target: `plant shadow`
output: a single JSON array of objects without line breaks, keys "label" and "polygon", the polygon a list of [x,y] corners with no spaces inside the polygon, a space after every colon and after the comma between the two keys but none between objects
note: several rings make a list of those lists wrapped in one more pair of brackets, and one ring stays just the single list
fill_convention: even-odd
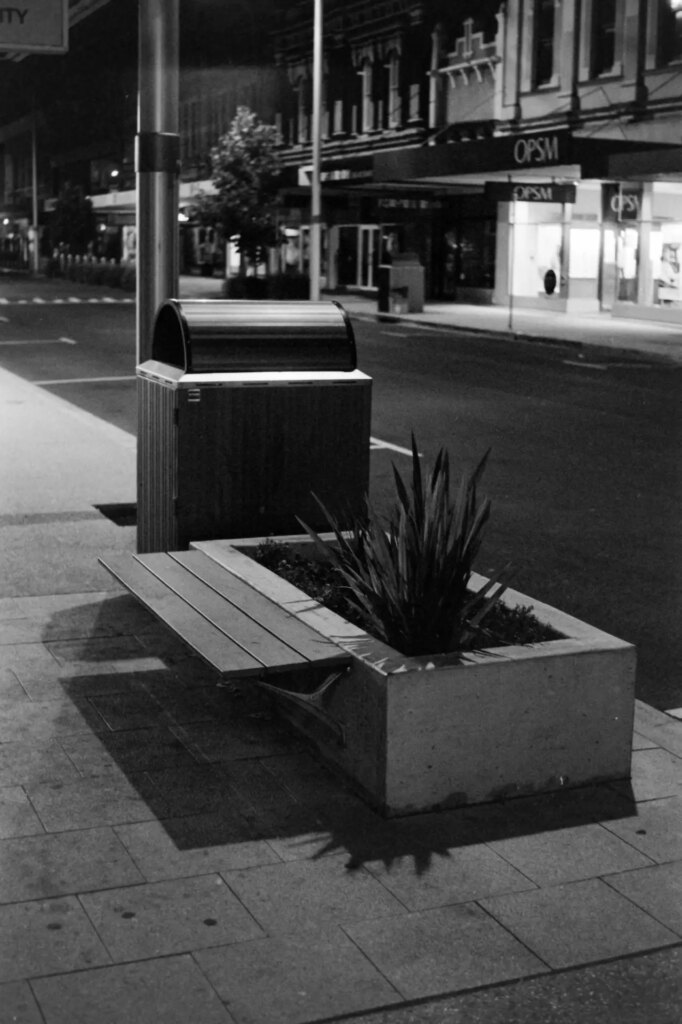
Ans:
[{"label": "plant shadow", "polygon": [[325,767],[278,713],[272,697],[257,688],[216,685],[216,675],[126,594],[101,600],[97,616],[88,620],[85,635],[73,637],[73,610],[53,612],[45,627],[45,642],[63,658],[62,688],[82,713],[90,730],[69,737],[69,755],[83,777],[106,777],[132,786],[179,852],[263,840],[285,859],[316,859],[346,853],[348,870],[375,863],[389,867],[407,859],[416,875],[427,873],[436,856],[446,858],[455,850],[483,843],[637,815],[636,804],[626,786],[601,785],[389,819],[383,817]]}]

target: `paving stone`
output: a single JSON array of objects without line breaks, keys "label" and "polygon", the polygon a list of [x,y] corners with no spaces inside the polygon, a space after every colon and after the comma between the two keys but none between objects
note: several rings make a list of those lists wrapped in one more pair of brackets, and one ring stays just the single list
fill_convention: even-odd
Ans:
[{"label": "paving stone", "polygon": [[25,836],[44,832],[39,819],[31,806],[23,789],[19,786],[7,786],[0,788],[0,839],[16,836]]},{"label": "paving stone", "polygon": [[[43,643],[15,644],[0,643],[0,668],[10,670],[15,673],[28,692],[27,683],[32,679],[37,679],[54,681],[59,678],[60,670],[60,665]],[[3,631],[0,626],[0,638]]]},{"label": "paving stone", "polygon": [[280,862],[276,853],[266,841],[245,839],[243,822],[236,829],[231,826],[231,821],[215,814],[157,821],[150,821],[116,827],[115,831],[148,882],[216,872],[222,872]]},{"label": "paving stone", "polygon": [[366,863],[367,869],[410,910],[419,910],[451,904],[462,903],[498,893],[523,891],[535,887],[532,882],[489,848],[482,845],[472,845],[467,847],[451,849],[444,854],[438,853],[431,857],[428,867],[421,871],[411,857],[399,857],[387,865],[382,861]]},{"label": "paving stone", "polygon": [[141,793],[143,777],[138,788],[125,778],[117,775],[82,778],[72,782],[43,783],[27,787],[28,795],[43,825],[48,832],[55,832],[148,820],[155,816],[155,810]]},{"label": "paving stone", "polygon": [[412,913],[402,917],[345,925],[344,929],[375,966],[397,989],[406,999],[421,998],[546,971],[546,965],[475,904],[469,903]]},{"label": "paving stone", "polygon": [[[170,818],[201,814],[218,814],[240,821],[239,806],[230,787],[230,776],[214,766],[206,764],[194,764],[193,766],[178,768],[164,768],[148,771],[146,775],[151,787],[146,797],[162,810],[156,817]],[[156,796],[156,801],[152,795],[152,789]]]},{"label": "paving stone", "polygon": [[313,951],[304,937],[292,935],[264,939],[201,951],[194,957],[239,1024],[302,1024],[337,1015],[354,1013],[398,1001],[400,997],[393,987],[341,931],[317,937]]},{"label": "paving stone", "polygon": [[81,896],[82,904],[114,960],[121,961],[150,958],[235,942],[241,942],[262,936],[263,932],[218,874],[211,874],[191,878],[177,879],[113,889]]},{"label": "paving stone", "polygon": [[606,827],[653,860],[659,862],[682,859],[682,797],[671,797],[663,799],[645,802],[637,805],[637,815],[604,823]]},{"label": "paving stone", "polygon": [[621,896],[599,879],[592,879],[519,894],[495,897],[480,901],[482,906],[525,944],[552,967],[559,968],[627,955],[679,941],[673,933]]},{"label": "paving stone", "polygon": [[30,699],[28,694],[21,684],[17,675],[10,669],[0,668],[0,698],[4,701],[26,701]]},{"label": "paving stone", "polygon": [[529,836],[561,829],[598,823],[636,813],[635,805],[625,788],[620,791],[605,785],[584,787],[481,805],[465,809],[464,816],[471,826],[476,828],[479,840],[491,843],[521,836]]},{"label": "paving stone", "polygon": [[502,856],[538,885],[545,886],[595,877],[603,874],[646,866],[650,860],[600,825],[594,824],[584,825],[499,841],[491,844],[492,849]]},{"label": "paving stone", "polygon": [[162,706],[165,713],[177,724],[210,722],[216,724],[218,729],[225,728],[224,720],[228,717],[228,708],[224,693],[214,685],[198,687],[186,687],[180,677],[175,677],[173,682],[158,683],[146,687],[147,692]]},{"label": "paving stone", "polygon": [[228,762],[244,758],[268,757],[292,749],[292,740],[287,733],[270,722],[250,719],[246,716],[236,717],[231,716],[219,725],[212,723],[191,723],[173,726],[173,730],[186,746],[203,760],[213,763]]},{"label": "paving stone", "polygon": [[110,958],[75,896],[58,899],[18,903],[0,906],[0,981],[20,980],[58,972],[77,970],[110,962]]},{"label": "paving stone", "polygon": [[[656,748],[634,751],[632,757],[632,774],[631,785],[635,800],[640,802],[682,794],[682,757],[677,757],[666,750]],[[623,792],[628,785],[627,783],[613,783],[613,787]]]},{"label": "paving stone", "polygon": [[304,861],[292,861],[280,864],[224,873],[223,876],[245,906],[268,933],[282,933],[311,930],[321,930],[328,926],[371,918],[386,918],[392,915],[405,916],[405,909],[380,883],[364,870],[346,871],[344,856],[322,858],[316,862]]},{"label": "paving stone", "polygon": [[20,901],[54,896],[141,882],[143,877],[123,844],[111,829],[104,828],[0,840],[0,902]]},{"label": "paving stone", "polygon": [[632,750],[647,749],[656,747],[658,745],[654,741],[635,731],[633,734]]},{"label": "paving stone", "polygon": [[76,706],[70,699],[63,698],[58,700],[21,702],[4,701],[0,700],[0,743],[8,742],[27,741],[43,743],[74,733],[91,731],[93,727],[103,729],[104,725],[100,719],[99,727],[90,709],[85,706]]},{"label": "paving stone", "polygon": [[306,752],[301,751],[284,755],[272,756],[263,761],[263,766],[267,772],[297,800],[325,805],[330,801],[345,797],[359,803],[351,791],[345,788],[342,782],[329,771],[321,763]]},{"label": "paving stone", "polygon": [[78,772],[58,741],[49,741],[39,745],[31,742],[16,742],[0,743],[0,786],[16,784],[25,785],[46,781],[64,781],[78,778]]},{"label": "paving stone", "polygon": [[354,1017],[355,1024],[679,1024],[682,1001],[682,947],[627,958],[623,960],[513,982],[418,1005],[406,1006]]},{"label": "paving stone", "polygon": [[197,763],[178,738],[167,728],[162,727],[154,729],[143,728],[107,734],[81,734],[63,739],[61,743],[69,757],[82,775],[97,775],[117,769],[133,772],[170,767],[192,767]]},{"label": "paving stone", "polygon": [[0,622],[9,619],[21,618],[23,615],[18,598],[8,597],[0,598]]},{"label": "paving stone", "polygon": [[99,968],[35,981],[33,987],[47,1024],[160,1024],[234,1024],[234,1021],[190,956],[175,956],[157,960],[149,960],[142,963]]},{"label": "paving stone", "polygon": [[44,1024],[44,1019],[41,1014],[30,988],[26,982],[18,981],[0,985],[0,1024]]},{"label": "paving stone", "polygon": [[163,670],[167,667],[160,658],[149,655],[135,636],[108,637],[62,641],[55,641],[45,645],[60,665],[67,669],[70,675],[87,675],[138,672]]},{"label": "paving stone", "polygon": [[120,692],[104,695],[98,695],[90,698],[90,702],[102,718],[110,730],[119,731],[159,726],[167,716],[158,702],[145,692]]},{"label": "paving stone", "polygon": [[610,876],[606,882],[678,935],[682,937],[682,862],[657,865],[652,867]]}]

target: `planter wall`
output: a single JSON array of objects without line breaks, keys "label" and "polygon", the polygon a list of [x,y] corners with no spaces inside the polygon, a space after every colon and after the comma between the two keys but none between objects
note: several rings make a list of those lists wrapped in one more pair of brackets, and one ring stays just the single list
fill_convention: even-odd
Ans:
[{"label": "planter wall", "polygon": [[[353,654],[352,667],[325,696],[325,710],[341,725],[343,742],[327,734],[312,717],[296,712],[293,721],[317,746],[324,759],[343,772],[373,805],[387,815],[401,815],[439,807],[453,807],[629,777],[634,709],[635,647],[513,590],[504,595],[507,604],[528,606],[565,638],[526,646],[503,647],[464,655],[408,658],[323,607],[247,556],[260,541],[251,539],[192,544],[220,560],[250,584]],[[309,542],[290,537],[280,539],[306,546]]]}]

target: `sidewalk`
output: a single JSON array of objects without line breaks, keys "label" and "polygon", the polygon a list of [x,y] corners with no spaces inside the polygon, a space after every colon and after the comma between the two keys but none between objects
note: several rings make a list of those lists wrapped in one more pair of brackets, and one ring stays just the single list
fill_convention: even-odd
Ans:
[{"label": "sidewalk", "polygon": [[135,451],[132,437],[8,372],[0,371],[0,925],[0,1024],[319,1024],[347,1020],[380,1024],[679,1024],[682,990],[682,723],[640,703],[637,707],[632,781],[385,822],[329,776],[277,721],[267,704],[215,686],[215,678],[97,566],[98,554],[135,548],[134,526],[114,526],[95,506],[135,501]]}]

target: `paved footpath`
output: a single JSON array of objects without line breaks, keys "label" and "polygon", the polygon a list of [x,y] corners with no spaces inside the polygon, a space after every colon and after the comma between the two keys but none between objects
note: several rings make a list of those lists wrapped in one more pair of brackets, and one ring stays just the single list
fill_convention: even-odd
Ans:
[{"label": "paved footpath", "polygon": [[134,549],[134,526],[114,526],[95,506],[133,498],[135,452],[129,436],[4,371],[0,375],[2,432],[0,516],[0,1024],[315,1024],[345,1020],[379,1024],[680,1024],[682,1001],[682,722],[638,703],[630,782],[385,822],[333,779],[278,721],[267,702],[251,694],[215,686],[215,678],[96,565],[99,552]]}]

